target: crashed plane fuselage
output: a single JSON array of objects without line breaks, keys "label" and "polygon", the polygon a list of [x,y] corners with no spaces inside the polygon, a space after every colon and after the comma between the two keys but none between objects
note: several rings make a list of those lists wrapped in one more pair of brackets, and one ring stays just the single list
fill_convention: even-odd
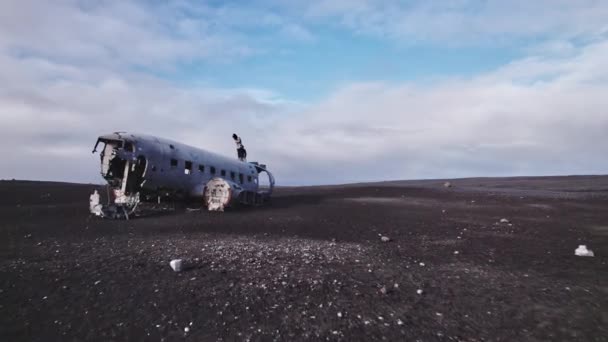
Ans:
[{"label": "crashed plane fuselage", "polygon": [[[200,202],[211,210],[221,210],[225,207],[238,203],[249,205],[256,205],[265,202],[270,196],[274,187],[274,178],[264,165],[252,162],[245,162],[173,141],[152,136],[119,132],[99,137],[93,151],[95,153],[102,142],[104,147],[100,151],[101,175],[107,182],[110,189],[110,204],[105,206],[93,202],[91,211],[100,216],[126,217],[134,211],[140,201],[150,201],[165,198],[175,199],[198,198],[205,199]],[[268,178],[268,187],[260,187],[260,177],[263,172]]]}]

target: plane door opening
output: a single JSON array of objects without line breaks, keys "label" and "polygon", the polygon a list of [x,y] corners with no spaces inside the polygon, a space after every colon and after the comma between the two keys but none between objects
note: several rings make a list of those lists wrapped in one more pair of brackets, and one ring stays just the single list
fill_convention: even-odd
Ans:
[{"label": "plane door opening", "polygon": [[258,168],[258,193],[265,197],[269,197],[272,193],[275,185],[275,180],[273,175],[265,169]]},{"label": "plane door opening", "polygon": [[145,174],[147,167],[147,159],[143,156],[138,156],[136,161],[128,163],[130,164],[126,178],[126,184],[125,189],[127,193],[133,193],[138,192],[144,181]]},{"label": "plane door opening", "polygon": [[109,141],[104,141],[105,145],[100,155],[101,161],[101,173],[103,178],[107,181],[110,186],[116,187],[121,185],[127,163],[128,162],[118,156],[120,150],[122,149],[123,143],[122,141],[108,140]]},{"label": "plane door opening", "polygon": [[260,172],[258,175],[258,186],[259,190],[268,190],[270,187],[270,179],[264,173],[266,172]]}]

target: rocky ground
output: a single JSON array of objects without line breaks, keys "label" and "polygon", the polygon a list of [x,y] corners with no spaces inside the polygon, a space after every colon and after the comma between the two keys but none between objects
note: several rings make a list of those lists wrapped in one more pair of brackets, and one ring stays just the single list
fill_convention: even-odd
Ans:
[{"label": "rocky ground", "polygon": [[[281,188],[269,206],[216,213],[178,208],[126,221],[102,220],[88,215],[88,195],[96,186],[14,181],[0,181],[0,341],[100,340],[201,341],[212,340],[290,340],[509,341],[607,341],[608,329],[608,177],[549,177],[537,178],[452,180],[449,189],[440,181],[397,182],[327,187]],[[595,257],[576,257],[573,250],[583,243],[595,252]],[[178,274],[170,268],[169,261],[181,257],[188,268]]]}]

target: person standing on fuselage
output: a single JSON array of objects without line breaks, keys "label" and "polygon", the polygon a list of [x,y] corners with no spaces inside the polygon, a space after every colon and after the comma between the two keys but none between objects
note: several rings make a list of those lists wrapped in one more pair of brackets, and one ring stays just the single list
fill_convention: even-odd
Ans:
[{"label": "person standing on fuselage", "polygon": [[242,142],[241,138],[239,137],[235,134],[232,135],[232,136],[237,146],[237,155],[239,160],[242,161],[246,161],[247,153]]}]

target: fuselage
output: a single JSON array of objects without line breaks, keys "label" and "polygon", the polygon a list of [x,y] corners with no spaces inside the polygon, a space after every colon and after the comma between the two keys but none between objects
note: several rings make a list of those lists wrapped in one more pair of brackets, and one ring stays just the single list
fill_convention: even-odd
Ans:
[{"label": "fuselage", "polygon": [[193,197],[203,197],[206,185],[212,178],[221,178],[231,183],[236,188],[243,192],[260,193],[259,175],[264,172],[268,174],[270,187],[266,192],[270,193],[274,184],[274,179],[264,166],[227,157],[199,148],[174,141],[153,136],[120,132],[99,136],[97,144],[102,141],[105,145],[101,153],[101,174],[114,189],[120,189],[124,195],[131,195],[135,193],[142,195],[173,195]]}]

